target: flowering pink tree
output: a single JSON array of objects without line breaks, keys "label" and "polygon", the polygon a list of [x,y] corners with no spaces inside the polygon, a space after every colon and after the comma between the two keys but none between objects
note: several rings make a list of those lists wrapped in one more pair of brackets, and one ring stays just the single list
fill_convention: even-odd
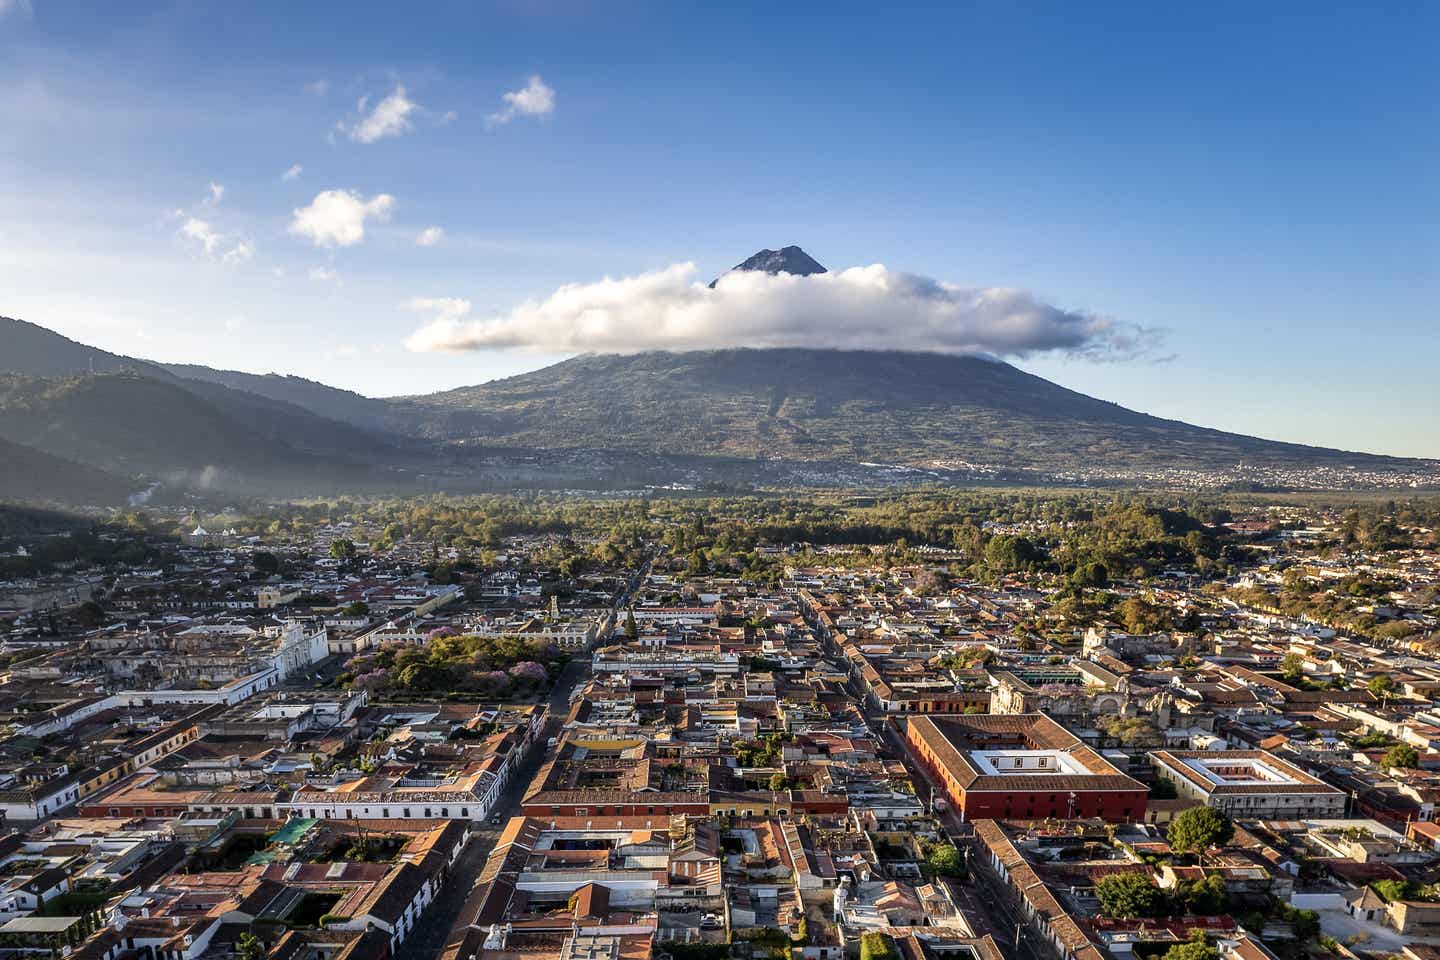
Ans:
[{"label": "flowering pink tree", "polygon": [[535,661],[524,661],[514,665],[510,668],[509,675],[517,679],[529,681],[535,683],[545,683],[548,679],[548,673],[543,665]]},{"label": "flowering pink tree", "polygon": [[375,670],[355,676],[351,683],[353,688],[372,691],[380,689],[386,686],[389,680],[389,671],[383,667]]},{"label": "flowering pink tree", "polygon": [[345,669],[353,674],[359,674],[369,671],[375,663],[376,658],[373,654],[363,653],[352,657],[345,663]]}]

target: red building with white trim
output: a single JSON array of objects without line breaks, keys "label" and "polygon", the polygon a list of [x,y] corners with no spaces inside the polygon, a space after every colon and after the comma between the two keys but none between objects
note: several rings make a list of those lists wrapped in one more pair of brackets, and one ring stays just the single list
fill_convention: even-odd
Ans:
[{"label": "red building with white trim", "polygon": [[906,717],[905,736],[913,756],[928,769],[942,787],[950,804],[964,819],[989,818],[995,819],[1100,818],[1112,823],[1144,821],[1148,787],[1125,774],[1044,714],[970,715],[947,717]]}]

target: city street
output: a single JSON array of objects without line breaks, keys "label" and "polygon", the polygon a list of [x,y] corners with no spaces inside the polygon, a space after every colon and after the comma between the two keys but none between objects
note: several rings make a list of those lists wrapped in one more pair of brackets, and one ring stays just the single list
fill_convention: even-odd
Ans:
[{"label": "city street", "polygon": [[[462,906],[471,892],[487,858],[496,845],[501,828],[487,822],[475,829],[439,895],[422,916],[404,946],[404,952],[409,960],[434,960],[441,952]],[[497,813],[506,820],[518,814],[521,800],[532,779],[546,759],[548,739],[557,735],[569,710],[569,697],[589,677],[590,660],[583,658],[571,662],[563,671],[549,697],[549,716],[545,727],[529,756],[515,771],[491,814],[492,819]]]},{"label": "city street", "polygon": [[[495,846],[503,823],[519,813],[520,803],[531,781],[548,756],[548,741],[559,734],[570,709],[570,696],[590,677],[591,663],[588,653],[582,653],[563,670],[549,696],[547,723],[531,753],[512,776],[489,818],[499,815],[503,818],[500,826],[488,822],[477,826],[440,894],[421,918],[405,944],[406,954],[416,960],[432,960],[439,956],[488,856]],[[615,601],[610,631],[596,640],[602,645],[620,625],[625,608],[648,572],[653,558],[648,558]]]}]

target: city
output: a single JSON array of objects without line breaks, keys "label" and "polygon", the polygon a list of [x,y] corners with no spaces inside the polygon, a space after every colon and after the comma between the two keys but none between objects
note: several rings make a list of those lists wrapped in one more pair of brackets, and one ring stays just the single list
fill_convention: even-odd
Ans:
[{"label": "city", "polygon": [[1440,4],[950,2],[582,0],[0,0],[0,960],[1440,960],[1440,189]]},{"label": "city", "polygon": [[0,537],[5,716],[1,930],[9,944],[108,958],[136,948],[181,959],[226,955],[560,960],[581,956],[875,958],[1297,957],[1318,948],[1343,956],[1431,958],[1440,941],[1440,715],[1432,706],[1440,681],[1440,566],[1434,502],[1341,509],[1323,505],[1161,506],[1153,499],[989,495],[958,504],[941,495],[836,499],[787,522],[794,505],[753,500],[461,501],[300,509],[256,515],[138,514],[85,530]]}]

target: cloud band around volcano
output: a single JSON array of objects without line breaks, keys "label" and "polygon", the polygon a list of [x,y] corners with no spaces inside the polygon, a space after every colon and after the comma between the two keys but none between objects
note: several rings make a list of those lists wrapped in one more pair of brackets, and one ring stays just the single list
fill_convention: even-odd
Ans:
[{"label": "cloud band around volcano", "polygon": [[1153,357],[1160,331],[1047,304],[1021,289],[965,287],[874,265],[808,276],[736,270],[721,277],[713,289],[699,282],[693,262],[635,276],[563,286],[544,299],[528,301],[502,315],[484,319],[470,317],[468,301],[419,297],[410,307],[433,318],[405,341],[412,351],[457,352],[510,348],[563,352],[633,353],[654,350],[676,351],[741,347],[818,347],[840,349],[897,350],[1020,357],[1053,351],[1100,361]]}]

